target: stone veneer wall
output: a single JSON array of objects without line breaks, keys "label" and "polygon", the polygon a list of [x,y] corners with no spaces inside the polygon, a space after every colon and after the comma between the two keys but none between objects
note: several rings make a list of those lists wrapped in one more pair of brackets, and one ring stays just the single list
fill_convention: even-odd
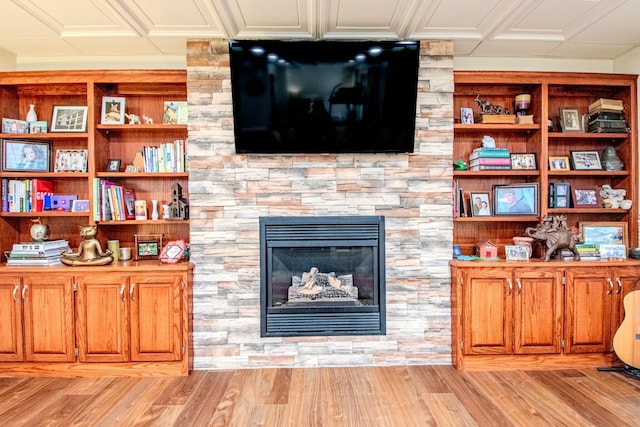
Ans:
[{"label": "stone veneer wall", "polygon": [[[426,364],[451,364],[450,275],[448,265],[452,249],[452,218],[453,70],[452,43],[447,41],[421,41],[415,152],[410,154],[268,155],[235,155],[231,87],[227,40],[189,40],[187,47],[190,175],[191,257],[196,266],[193,290],[193,340],[195,369]],[[360,336],[261,338],[259,299],[259,216],[302,216],[347,215],[382,215],[386,217],[387,331],[386,336]]]}]

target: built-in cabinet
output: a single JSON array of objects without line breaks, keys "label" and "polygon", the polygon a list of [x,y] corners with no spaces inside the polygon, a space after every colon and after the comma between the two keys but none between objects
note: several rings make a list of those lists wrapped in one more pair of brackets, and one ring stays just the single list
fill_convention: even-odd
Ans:
[{"label": "built-in cabinet", "polygon": [[[504,258],[504,245],[513,244],[513,236],[522,236],[526,226],[536,226],[545,215],[566,215],[568,225],[577,227],[582,222],[625,222],[628,226],[629,247],[638,246],[638,182],[637,98],[636,75],[614,74],[528,72],[456,71],[454,75],[454,136],[453,159],[469,163],[469,154],[481,146],[484,135],[493,137],[496,146],[506,148],[512,153],[526,153],[535,155],[536,169],[484,170],[454,170],[454,179],[464,195],[464,200],[468,213],[470,193],[488,193],[492,204],[491,216],[458,215],[454,219],[454,244],[459,244],[463,255],[473,255],[475,246],[482,241],[490,241],[499,247],[498,255]],[[597,133],[586,132],[584,128],[580,131],[562,132],[559,126],[560,109],[574,109],[580,116],[588,114],[589,105],[601,98],[621,100],[629,131]],[[566,206],[558,207],[550,203],[549,184],[569,184],[570,189],[596,189],[606,184],[615,189],[624,189],[632,204],[631,209],[607,208],[601,205],[585,207]],[[539,186],[537,215],[495,215],[493,185],[522,184],[534,183]],[[515,96],[528,93],[531,97],[530,113],[533,123],[502,124],[498,123],[483,123],[478,97],[494,105],[509,108],[513,114]],[[576,170],[570,167],[571,151],[595,151],[600,154],[608,147],[614,147],[624,166],[621,170]],[[473,108],[475,123],[461,123],[461,108]],[[566,169],[549,168],[550,158],[564,158],[569,160]]]},{"label": "built-in cabinet", "polygon": [[0,370],[7,375],[55,375],[70,376],[129,375],[187,375],[189,371],[189,343],[191,303],[190,286],[193,266],[189,263],[163,265],[148,262],[124,262],[102,267],[0,267],[0,352]]},{"label": "built-in cabinet", "polygon": [[564,368],[582,366],[607,366],[615,362],[611,340],[625,315],[622,300],[625,295],[640,286],[640,261],[592,262],[533,261],[512,263],[504,261],[488,263],[453,260],[452,265],[453,363],[458,369],[506,369],[538,367],[543,368]]},{"label": "built-in cabinet", "polygon": [[[152,171],[141,169],[137,173],[125,168],[139,164],[136,158],[146,148],[181,141],[187,142],[187,124],[163,124],[165,102],[187,101],[186,70],[133,70],[111,71],[99,70],[95,71],[72,71],[8,72],[0,73],[0,117],[24,120],[32,104],[40,121],[47,121],[48,131],[33,133],[12,133],[12,129],[3,129],[0,140],[14,143],[14,147],[25,139],[36,143],[41,155],[46,155],[48,168],[24,171],[11,162],[0,166],[0,177],[4,180],[25,180],[40,179],[53,182],[53,194],[70,195],[89,202],[89,211],[49,210],[38,212],[23,210],[16,212],[0,211],[0,251],[11,250],[13,243],[31,241],[29,231],[32,219],[39,218],[50,227],[51,239],[68,239],[73,249],[80,243],[78,225],[98,224],[98,238],[105,247],[107,240],[120,240],[120,247],[133,247],[135,242],[134,234],[162,234],[164,242],[181,239],[189,240],[190,220],[162,219],[162,205],[172,202],[172,186],[181,185],[183,199],[188,200],[188,169],[177,171]],[[147,219],[103,220],[97,213],[101,198],[97,184],[99,180],[105,180],[134,191],[136,199],[145,201],[147,206]],[[129,124],[129,119],[124,119],[124,124],[102,124],[103,108],[108,97],[124,99],[125,113],[149,117],[153,123]],[[86,107],[86,128],[69,131],[52,130],[55,108]],[[56,159],[59,153],[71,152],[76,150],[86,150],[88,159],[86,169],[76,167],[67,172],[56,171]],[[152,219],[152,200],[158,200],[160,219]],[[110,168],[111,160],[120,160],[120,168],[116,170]],[[3,188],[3,197],[9,191]]]}]

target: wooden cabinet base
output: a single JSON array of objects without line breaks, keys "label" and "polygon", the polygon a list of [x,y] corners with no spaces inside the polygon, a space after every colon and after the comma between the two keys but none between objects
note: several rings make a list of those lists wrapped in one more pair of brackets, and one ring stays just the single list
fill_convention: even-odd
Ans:
[{"label": "wooden cabinet base", "polygon": [[528,370],[573,369],[620,366],[620,361],[612,354],[594,353],[592,354],[554,354],[532,355],[482,355],[464,356],[453,362],[455,366],[458,370],[473,371]]},{"label": "wooden cabinet base", "polygon": [[54,363],[32,362],[0,363],[0,377],[100,377],[111,376],[134,377],[146,377],[150,376],[159,377],[165,376],[170,377],[185,376],[189,375],[189,368],[186,360],[175,362],[141,362],[119,363]]}]

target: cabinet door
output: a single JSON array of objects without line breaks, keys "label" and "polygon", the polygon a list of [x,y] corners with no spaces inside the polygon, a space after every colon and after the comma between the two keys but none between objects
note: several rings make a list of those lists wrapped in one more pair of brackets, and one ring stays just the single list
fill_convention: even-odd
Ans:
[{"label": "cabinet door", "polygon": [[85,275],[77,278],[77,338],[80,362],[125,362],[129,360],[129,285],[127,276],[108,275]]},{"label": "cabinet door", "polygon": [[591,268],[576,268],[567,270],[566,297],[566,308],[565,353],[580,353],[605,352],[609,350],[611,339],[611,320],[612,298],[614,287],[613,281],[610,275],[610,269],[605,267],[595,267]]},{"label": "cabinet door", "polygon": [[51,275],[40,274],[23,276],[23,290],[25,357],[26,361],[51,362],[69,362],[75,360],[75,339],[73,319],[74,310],[72,281],[71,277],[51,277]]},{"label": "cabinet door", "polygon": [[529,354],[560,353],[561,349],[562,329],[562,272],[557,269],[546,269],[524,270],[516,269],[514,273],[515,284],[514,295],[514,354]]},{"label": "cabinet door", "polygon": [[487,268],[488,269],[469,269],[463,288],[463,332],[464,336],[463,345],[463,354],[512,354],[513,342],[512,322],[513,308],[513,283],[511,279],[511,270]]},{"label": "cabinet door", "polygon": [[21,279],[19,276],[2,276],[0,279],[0,361],[24,361],[24,350],[22,324]]},{"label": "cabinet door", "polygon": [[180,360],[182,356],[182,306],[181,302],[182,290],[182,275],[155,275],[141,274],[130,277],[131,315],[131,361],[169,361]]}]

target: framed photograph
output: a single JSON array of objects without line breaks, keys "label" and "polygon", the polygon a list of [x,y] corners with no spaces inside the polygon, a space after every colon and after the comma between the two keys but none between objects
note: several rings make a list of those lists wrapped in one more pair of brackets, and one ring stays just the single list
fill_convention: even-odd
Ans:
[{"label": "framed photograph", "polygon": [[570,208],[571,195],[570,190],[570,183],[556,183],[552,185],[554,189],[553,197],[554,203],[553,207],[558,208]]},{"label": "framed photograph", "polygon": [[584,244],[607,245],[621,245],[628,246],[628,239],[627,222],[579,222],[579,231],[584,240]]},{"label": "framed photograph", "polygon": [[187,101],[165,101],[164,103],[163,124],[186,124],[188,119],[188,108]]},{"label": "framed photograph", "polygon": [[539,183],[522,183],[524,184],[496,185],[493,188],[493,203],[494,207],[493,211],[494,215],[517,216],[539,216]]},{"label": "framed photograph", "polygon": [[106,96],[102,98],[102,105],[101,124],[124,124],[125,118],[125,97],[108,97]]},{"label": "framed photograph", "polygon": [[121,160],[119,159],[109,159],[108,162],[107,167],[107,171],[110,172],[119,172],[120,170]]},{"label": "framed photograph", "polygon": [[510,153],[511,161],[511,168],[514,170],[533,170],[537,169],[536,162],[536,157],[534,153]]},{"label": "framed photograph", "polygon": [[134,234],[135,242],[135,260],[155,259],[159,259],[159,256],[162,249],[162,234]]},{"label": "framed photograph", "polygon": [[549,156],[549,170],[554,171],[570,171],[570,164],[568,156],[559,156],[553,157]]},{"label": "framed photograph", "polygon": [[525,261],[529,260],[529,252],[527,247],[518,245],[505,245],[505,253],[507,261]]},{"label": "framed photograph", "polygon": [[601,259],[613,259],[611,258],[620,259],[626,259],[626,245],[618,245],[600,244],[598,248],[600,253]]},{"label": "framed photograph", "polygon": [[563,132],[579,132],[582,130],[581,125],[581,118],[578,109],[562,108],[560,110],[560,124]]},{"label": "framed photograph", "polygon": [[48,131],[48,122],[46,121],[35,121],[33,122],[29,122],[29,133],[47,133]]},{"label": "framed photograph", "polygon": [[2,133],[29,133],[29,122],[21,120],[9,118],[2,118]]},{"label": "framed photograph", "polygon": [[74,200],[72,201],[71,210],[73,212],[88,212],[89,210],[89,201],[87,200]]},{"label": "framed photograph", "polygon": [[22,171],[45,172],[50,172],[51,145],[50,141],[32,140],[2,139],[2,171]]},{"label": "framed photograph", "polygon": [[474,122],[473,112],[472,108],[461,108],[461,123],[464,124],[473,124]]},{"label": "framed photograph", "polygon": [[484,192],[484,193],[470,193],[471,207],[470,212],[472,216],[491,216],[491,209],[490,198],[489,193]]},{"label": "framed photograph", "polygon": [[572,169],[577,170],[602,170],[602,167],[598,151],[571,151],[571,163]]},{"label": "framed photograph", "polygon": [[87,114],[88,106],[54,106],[51,128],[51,132],[86,132],[87,128]]},{"label": "framed photograph", "polygon": [[602,208],[599,191],[601,190],[598,188],[574,188],[572,193],[573,203],[573,207],[578,208]]},{"label": "framed photograph", "polygon": [[135,220],[147,220],[147,212],[146,201],[144,200],[135,200],[134,203],[134,212]]},{"label": "framed photograph", "polygon": [[56,150],[56,155],[54,167],[54,172],[87,172],[88,154],[88,149],[72,149],[66,150],[62,150]]}]

